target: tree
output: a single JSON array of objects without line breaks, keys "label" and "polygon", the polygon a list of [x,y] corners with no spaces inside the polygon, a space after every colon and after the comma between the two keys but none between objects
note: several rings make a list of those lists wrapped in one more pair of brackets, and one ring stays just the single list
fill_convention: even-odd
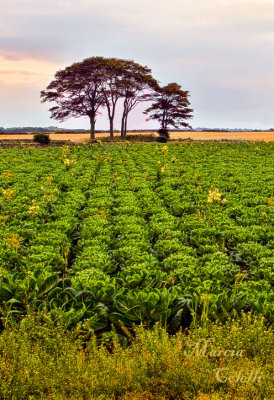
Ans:
[{"label": "tree", "polygon": [[176,128],[183,127],[187,127],[191,128],[190,125],[185,122],[186,119],[192,118],[193,109],[188,108],[189,104],[188,97],[188,91],[183,91],[180,85],[176,83],[171,83],[161,88],[160,88],[151,95],[150,98],[153,102],[144,112],[144,114],[149,114],[150,118],[151,119],[159,121],[162,129],[167,130],[168,126],[172,126]]},{"label": "tree", "polygon": [[124,60],[122,60],[115,58],[93,57],[85,59],[81,63],[81,64],[85,71],[92,71],[96,70],[97,77],[99,77],[97,90],[99,95],[100,101],[100,105],[98,102],[98,106],[104,106],[106,107],[110,124],[110,137],[113,138],[113,125],[117,102],[122,96],[121,90],[120,90],[121,72],[120,72],[123,67]]},{"label": "tree", "polygon": [[[159,88],[157,81],[152,77],[150,69],[139,64],[131,60],[127,60],[114,58],[106,58],[100,57],[101,91],[104,98],[104,104],[106,107],[110,124],[110,137],[113,138],[113,124],[117,103],[119,99],[123,98],[123,109],[121,125],[121,137],[125,139],[126,137],[128,113],[140,102],[147,100],[147,96],[144,93],[145,90],[155,90]],[[90,58],[83,61],[86,67],[92,66],[93,60],[95,58]]]},{"label": "tree", "polygon": [[150,98],[150,95],[145,93],[145,91],[157,90],[159,87],[158,82],[152,77],[151,73],[151,69],[142,66],[132,61],[127,61],[123,73],[122,88],[121,88],[124,99],[123,106],[123,111],[121,125],[121,137],[126,140],[127,127],[127,123],[129,112],[132,111],[139,102],[146,101]]},{"label": "tree", "polygon": [[95,135],[95,123],[99,108],[105,106],[107,110],[108,116],[110,123],[110,137],[113,137],[113,124],[117,103],[120,98],[124,98],[124,106],[123,110],[121,135],[124,139],[126,135],[127,120],[129,112],[133,109],[138,102],[145,99],[141,94],[145,89],[152,88],[155,90],[158,86],[156,82],[151,75],[151,70],[138,64],[131,60],[126,60],[114,58],[92,57],[84,60],[56,73],[55,78],[50,84],[45,91],[41,91],[42,102],[53,101],[58,104],[50,109],[51,113],[51,118],[61,121],[71,117],[87,116],[90,118],[91,132],[91,138],[94,139]]},{"label": "tree", "polygon": [[93,57],[93,63],[82,62],[76,63],[62,70],[58,71],[55,75],[55,79],[48,85],[47,89],[41,92],[42,102],[50,101],[58,104],[48,110],[51,112],[51,118],[55,119],[61,122],[71,117],[75,117],[88,116],[90,120],[90,135],[91,139],[95,139],[95,123],[98,110],[105,103],[105,98],[101,90],[104,78],[101,69],[102,57]]},{"label": "tree", "polygon": [[107,58],[105,64],[104,72],[105,78],[104,83],[102,87],[102,91],[104,98],[104,103],[107,109],[108,116],[110,125],[110,137],[113,138],[114,134],[113,130],[114,128],[113,126],[116,108],[117,103],[120,97],[121,97],[121,93],[119,89],[120,83],[120,71],[123,60],[118,59],[114,58]]}]

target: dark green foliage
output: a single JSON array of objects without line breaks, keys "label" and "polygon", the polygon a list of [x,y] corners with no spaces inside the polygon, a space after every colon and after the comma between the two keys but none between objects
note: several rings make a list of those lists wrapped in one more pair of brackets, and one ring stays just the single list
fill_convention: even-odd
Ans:
[{"label": "dark green foliage", "polygon": [[159,137],[163,137],[167,139],[169,139],[170,136],[168,131],[169,130],[162,128],[158,130],[157,131],[159,135]]},{"label": "dark green foliage", "polygon": [[156,138],[156,141],[160,143],[166,143],[168,140],[168,138],[164,136],[160,136]]},{"label": "dark green foliage", "polygon": [[49,135],[45,133],[35,133],[33,137],[33,141],[40,144],[45,145],[46,145],[50,144],[50,140],[51,142]]},{"label": "dark green foliage", "polygon": [[154,93],[149,97],[153,102],[144,112],[144,114],[149,114],[150,119],[155,120],[159,122],[162,129],[166,131],[170,125],[178,129],[181,126],[186,128],[191,128],[190,125],[185,122],[188,119],[192,118],[192,114],[193,110],[189,108],[188,91],[183,91],[180,84],[174,83],[170,83],[163,87],[158,87]]}]

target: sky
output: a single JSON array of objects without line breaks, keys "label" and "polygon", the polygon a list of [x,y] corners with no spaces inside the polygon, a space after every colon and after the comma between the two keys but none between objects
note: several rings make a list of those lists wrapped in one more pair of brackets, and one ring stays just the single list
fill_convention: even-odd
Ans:
[{"label": "sky", "polygon": [[[175,81],[189,92],[189,99],[194,112],[191,127],[268,129],[274,126],[274,0],[96,0],[0,0],[1,17],[0,26],[0,126],[6,127],[21,126],[54,126],[70,128],[89,128],[89,119],[70,119],[61,124],[51,119],[48,109],[52,104],[40,104],[40,92],[53,80],[55,72],[83,59],[94,56],[113,57],[133,60],[152,69],[153,76],[163,85]],[[158,128],[156,121],[146,121],[142,105],[136,108],[129,117],[129,129]],[[108,122],[104,114],[97,119],[96,129],[108,129]],[[114,125],[119,130],[119,112]]]}]

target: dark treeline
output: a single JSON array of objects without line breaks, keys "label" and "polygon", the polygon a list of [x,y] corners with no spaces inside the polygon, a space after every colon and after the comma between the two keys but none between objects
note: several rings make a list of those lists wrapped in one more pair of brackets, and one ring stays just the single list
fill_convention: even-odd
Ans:
[{"label": "dark treeline", "polygon": [[66,129],[55,127],[16,127],[6,128],[0,127],[0,134],[12,134],[31,133],[40,132],[44,133],[55,132],[57,133],[62,132],[66,133],[67,132],[82,132],[87,131],[88,133],[88,130],[80,129]]}]

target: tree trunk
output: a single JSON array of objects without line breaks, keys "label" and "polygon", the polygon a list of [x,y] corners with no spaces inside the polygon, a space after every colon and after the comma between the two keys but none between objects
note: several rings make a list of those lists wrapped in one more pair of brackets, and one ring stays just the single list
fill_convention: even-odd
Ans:
[{"label": "tree trunk", "polygon": [[114,136],[113,129],[113,117],[111,117],[109,118],[110,122],[110,137],[112,140]]},{"label": "tree trunk", "polygon": [[90,118],[90,139],[93,140],[95,139],[95,118],[91,117]]},{"label": "tree trunk", "polygon": [[124,127],[125,119],[125,115],[123,112],[121,123],[121,138],[124,138]]},{"label": "tree trunk", "polygon": [[125,115],[124,124],[123,139],[126,139],[127,129],[127,122],[128,114]]}]

